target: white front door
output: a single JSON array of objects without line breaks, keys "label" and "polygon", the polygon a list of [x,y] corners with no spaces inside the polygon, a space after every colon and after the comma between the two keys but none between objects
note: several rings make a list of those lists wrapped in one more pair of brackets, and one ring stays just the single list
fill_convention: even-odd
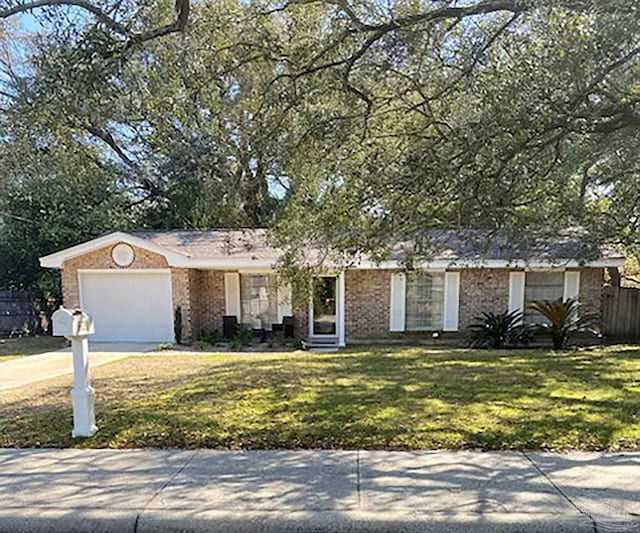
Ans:
[{"label": "white front door", "polygon": [[173,316],[170,270],[113,270],[111,271],[81,271],[79,274],[81,306],[94,318],[95,332],[90,341],[173,342]]},{"label": "white front door", "polygon": [[337,336],[337,320],[338,300],[337,298],[338,280],[336,276],[324,276],[314,278],[313,285],[311,308],[311,336],[316,337],[320,336],[329,337],[333,337]]},{"label": "white front door", "polygon": [[326,276],[314,277],[312,295],[309,305],[309,337],[311,341],[316,340],[323,343],[334,343],[339,346],[345,346],[345,274]]}]

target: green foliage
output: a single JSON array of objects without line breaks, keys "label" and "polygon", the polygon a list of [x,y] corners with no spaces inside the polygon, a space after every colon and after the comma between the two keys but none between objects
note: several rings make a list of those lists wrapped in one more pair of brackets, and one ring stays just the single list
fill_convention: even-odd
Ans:
[{"label": "green foliage", "polygon": [[293,348],[296,350],[308,350],[308,345],[305,339],[298,337],[294,337],[290,339],[286,339],[285,345]]},{"label": "green foliage", "polygon": [[87,148],[67,146],[62,138],[37,145],[31,139],[12,137],[12,142],[0,143],[0,287],[35,290],[41,294],[59,294],[58,273],[40,269],[38,258],[95,237],[104,232],[128,227],[133,213],[127,207],[123,193],[118,187],[117,170],[95,162],[96,151]]},{"label": "green foliage", "polygon": [[477,321],[469,327],[471,332],[468,343],[471,347],[491,348],[499,349],[520,344],[528,344],[531,337],[531,329],[527,326],[522,325],[523,313],[519,311],[504,311],[503,313],[483,312],[481,316],[473,318]]},{"label": "green foliage", "polygon": [[557,350],[566,348],[570,340],[577,334],[584,332],[596,333],[595,327],[597,315],[591,314],[581,314],[578,300],[573,297],[564,301],[560,299],[553,301],[546,300],[533,302],[530,306],[531,309],[540,313],[548,321],[538,327],[546,332],[551,336],[553,348]]},{"label": "green foliage", "polygon": [[[640,254],[637,209],[640,198],[640,115],[637,91],[640,63],[637,47],[640,19],[629,4],[618,0],[521,2],[516,13],[507,1],[493,12],[472,13],[482,2],[466,2],[463,15],[457,2],[392,2],[387,10],[371,0],[355,0],[347,10],[342,3],[308,2],[287,4],[248,1],[192,2],[185,32],[129,41],[132,32],[143,34],[174,21],[176,1],[118,3],[107,0],[100,6],[122,23],[113,27],[87,14],[70,24],[66,5],[33,13],[45,19],[41,36],[22,35],[20,53],[10,53],[17,36],[7,29],[0,35],[10,68],[0,80],[0,273],[2,286],[45,289],[59,295],[57,276],[39,269],[37,257],[111,230],[131,227],[200,229],[212,227],[271,226],[275,243],[286,249],[281,264],[285,277],[300,277],[303,295],[309,278],[323,263],[346,264],[361,253],[384,259],[396,241],[414,237],[416,260],[429,254],[424,230],[431,227],[534,228],[553,231],[562,226],[582,225],[601,242],[619,243]],[[304,253],[310,243],[327,253],[314,255]]]},{"label": "green foliage", "polygon": [[161,343],[156,347],[155,351],[161,352],[164,351],[170,351],[174,349],[174,345],[171,343]]},{"label": "green foliage", "polygon": [[238,328],[234,337],[232,340],[231,345],[234,349],[245,347],[251,345],[253,341],[253,334],[251,330],[247,325],[243,324],[239,324]]},{"label": "green foliage", "polygon": [[182,314],[182,310],[181,306],[176,306],[174,313],[174,336],[176,344],[181,344],[182,338],[183,321]]},{"label": "green foliage", "polygon": [[201,331],[200,340],[210,345],[214,345],[220,342],[221,338],[219,331],[214,329],[209,328],[205,328]]}]

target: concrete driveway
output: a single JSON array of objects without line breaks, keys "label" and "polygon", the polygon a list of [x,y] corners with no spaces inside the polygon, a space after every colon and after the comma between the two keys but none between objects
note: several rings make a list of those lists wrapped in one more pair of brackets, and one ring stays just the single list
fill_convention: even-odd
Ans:
[{"label": "concrete driveway", "polygon": [[[66,348],[62,350],[34,355],[11,360],[0,364],[0,391],[24,386],[38,381],[73,373],[73,366],[71,352],[71,348]],[[89,363],[91,367],[102,365],[113,361],[142,353],[151,351],[156,348],[157,343],[90,343]]]}]

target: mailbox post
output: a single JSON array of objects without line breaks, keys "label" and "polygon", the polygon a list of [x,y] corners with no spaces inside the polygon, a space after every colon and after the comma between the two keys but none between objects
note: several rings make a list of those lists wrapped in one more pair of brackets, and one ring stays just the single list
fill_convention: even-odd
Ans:
[{"label": "mailbox post", "polygon": [[74,378],[74,386],[71,391],[74,425],[71,437],[89,437],[94,435],[98,429],[95,423],[95,414],[94,401],[95,391],[90,385],[88,370],[88,336],[94,333],[93,319],[86,313],[79,309],[71,310],[62,307],[53,313],[52,317],[53,335],[65,337],[71,341],[73,356]]}]

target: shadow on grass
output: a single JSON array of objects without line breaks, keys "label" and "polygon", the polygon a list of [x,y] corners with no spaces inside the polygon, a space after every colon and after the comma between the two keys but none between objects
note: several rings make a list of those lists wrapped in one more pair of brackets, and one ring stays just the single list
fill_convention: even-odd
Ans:
[{"label": "shadow on grass", "polygon": [[[162,375],[137,376],[122,372],[115,377],[95,379],[99,433],[91,439],[77,442],[70,439],[71,416],[67,390],[49,391],[54,405],[43,402],[25,412],[20,401],[0,405],[0,418],[0,446],[195,447],[256,449],[283,448],[405,449],[462,448],[501,449],[631,449],[640,447],[640,382],[640,350],[622,347],[579,352],[444,350],[416,348],[386,350],[381,348],[328,354],[294,354],[279,356],[199,356],[209,363],[166,380]],[[176,364],[190,362],[187,356],[176,359]],[[154,358],[143,362],[153,368]]]}]

